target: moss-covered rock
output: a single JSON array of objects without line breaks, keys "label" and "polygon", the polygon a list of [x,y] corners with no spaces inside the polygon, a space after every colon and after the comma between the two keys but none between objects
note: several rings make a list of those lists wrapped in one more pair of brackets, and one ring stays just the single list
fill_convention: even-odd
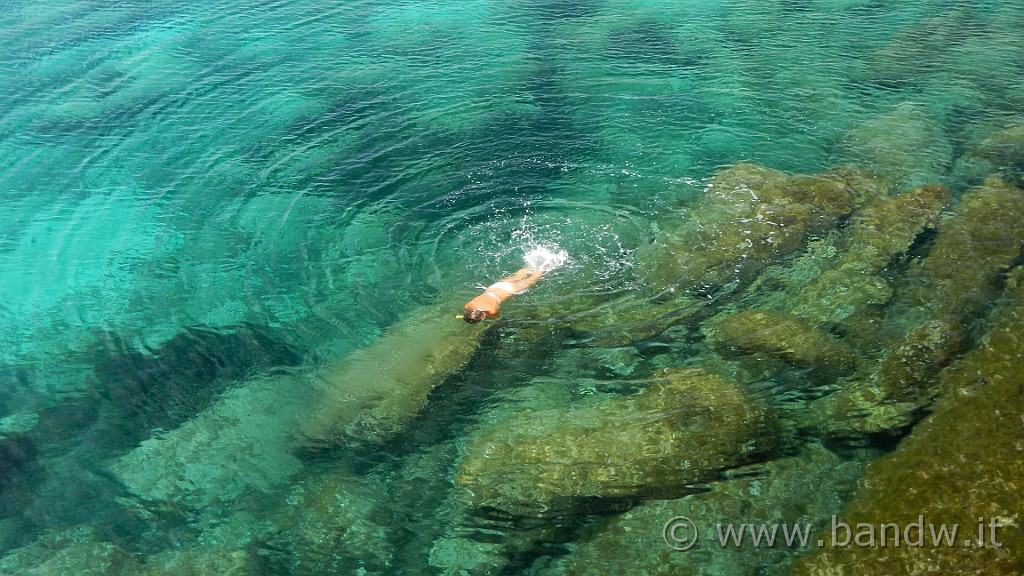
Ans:
[{"label": "moss-covered rock", "polygon": [[772,360],[807,369],[822,379],[830,380],[853,369],[855,365],[855,357],[848,345],[822,332],[793,316],[768,310],[748,310],[722,318],[709,328],[711,342],[723,355],[757,363]]},{"label": "moss-covered rock", "polygon": [[473,439],[460,464],[456,479],[460,499],[471,506],[498,510],[514,516],[553,516],[575,511],[580,506],[596,499],[616,500],[677,496],[684,493],[686,484],[711,480],[724,468],[740,464],[774,447],[766,410],[748,398],[737,384],[695,368],[666,374],[635,395],[610,399],[578,410],[547,410],[523,414],[485,430]]},{"label": "moss-covered rock", "polygon": [[840,324],[849,317],[862,315],[868,307],[876,307],[886,303],[893,294],[890,284],[877,274],[892,262],[893,257],[909,249],[918,234],[937,225],[939,213],[948,201],[949,191],[939,185],[928,185],[893,196],[876,196],[871,198],[852,216],[850,225],[837,245],[838,256],[820,276],[800,292],[792,309],[792,313],[816,325],[826,324],[831,325]]},{"label": "moss-covered rock", "polygon": [[656,289],[708,290],[739,281],[748,281],[772,260],[801,249],[808,237],[831,228],[865,198],[883,193],[884,188],[869,175],[846,168],[841,168],[814,175],[791,175],[757,165],[741,163],[717,173],[708,183],[705,196],[686,209],[680,226],[666,231],[654,243],[639,252],[638,259],[650,269],[650,279]]},{"label": "moss-covered rock", "polygon": [[[861,488],[840,519],[856,534],[874,526],[876,545],[836,547],[829,537],[826,546],[796,564],[794,575],[895,574],[1020,574],[1024,568],[1024,520],[1024,492],[1019,483],[1024,474],[1024,383],[1021,379],[1024,367],[1024,287],[1013,289],[1013,304],[994,315],[994,326],[976,348],[940,373],[941,384],[948,392],[935,404],[933,413],[918,424],[894,452],[870,466]],[[958,526],[959,534],[951,544],[926,542],[924,546],[892,546],[892,531],[888,546],[877,545],[881,524],[894,524],[902,528],[921,520],[933,525]],[[995,541],[991,540],[992,521],[1003,527],[995,529]],[[984,547],[979,545],[979,523],[985,539]]]},{"label": "moss-covered rock", "polygon": [[352,352],[337,364],[320,372],[316,377],[318,398],[312,416],[301,425],[301,433],[308,447],[319,448],[355,442],[381,443],[393,439],[419,414],[432,390],[463,367],[478,347],[485,330],[485,325],[469,325],[455,318],[458,306],[428,306],[415,311],[410,317],[395,324],[371,346]]}]

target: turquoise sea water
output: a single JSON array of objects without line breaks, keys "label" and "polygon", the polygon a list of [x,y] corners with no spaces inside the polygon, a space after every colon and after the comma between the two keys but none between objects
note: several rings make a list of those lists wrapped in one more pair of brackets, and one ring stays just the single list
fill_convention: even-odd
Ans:
[{"label": "turquoise sea water", "polygon": [[[814,173],[846,163],[883,175],[900,191],[938,180],[957,197],[1002,166],[971,154],[984,139],[1024,119],[1024,4],[1018,2],[809,0],[805,1],[410,1],[120,2],[0,2],[0,485],[0,552],[96,545],[106,558],[152,566],[182,552],[210,572],[318,573],[326,565],[340,573],[555,573],[587,531],[569,531],[506,555],[461,527],[453,500],[453,471],[475,423],[526,406],[586,405],[594,395],[633,385],[661,367],[686,364],[693,347],[665,336],[591,353],[581,338],[558,332],[577,301],[626,301],[649,285],[635,252],[669,226],[678,207],[699,201],[715,170],[744,160],[787,172]],[[284,446],[311,393],[305,375],[358,349],[374,346],[387,328],[438,302],[468,300],[484,285],[520,267],[525,250],[537,244],[565,249],[570,261],[508,307],[471,360],[431,400],[430,409],[396,445],[309,457]],[[334,538],[292,535],[314,486],[331,493],[346,520]],[[520,335],[514,318],[530,308],[557,310]],[[837,499],[856,480],[834,478]],[[13,562],[47,565],[38,552]],[[167,487],[154,478],[187,470]],[[502,390],[490,416],[484,399]]]}]

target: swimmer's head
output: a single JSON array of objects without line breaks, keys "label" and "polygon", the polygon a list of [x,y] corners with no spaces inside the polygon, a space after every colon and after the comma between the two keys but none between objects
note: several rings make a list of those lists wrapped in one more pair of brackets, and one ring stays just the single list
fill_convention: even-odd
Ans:
[{"label": "swimmer's head", "polygon": [[469,323],[477,323],[483,320],[486,316],[485,311],[478,309],[474,309],[472,310],[468,310],[462,315],[462,319]]}]

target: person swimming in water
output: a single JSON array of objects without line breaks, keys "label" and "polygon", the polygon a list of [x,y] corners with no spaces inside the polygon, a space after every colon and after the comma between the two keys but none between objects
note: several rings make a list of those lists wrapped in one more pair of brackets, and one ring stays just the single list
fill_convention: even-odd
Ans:
[{"label": "person swimming in water", "polygon": [[486,288],[484,293],[466,303],[464,307],[465,311],[461,318],[470,323],[477,323],[486,318],[498,318],[500,305],[511,296],[523,293],[540,279],[544,274],[543,270],[527,266],[522,268],[514,274],[502,279]]}]

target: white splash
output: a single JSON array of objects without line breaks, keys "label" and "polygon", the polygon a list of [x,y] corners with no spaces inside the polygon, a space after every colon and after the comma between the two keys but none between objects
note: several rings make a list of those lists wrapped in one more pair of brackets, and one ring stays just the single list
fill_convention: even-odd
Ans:
[{"label": "white splash", "polygon": [[568,254],[557,246],[553,247],[541,246],[535,246],[527,251],[524,256],[525,262],[528,267],[545,272],[549,272],[565,264],[568,260]]}]

